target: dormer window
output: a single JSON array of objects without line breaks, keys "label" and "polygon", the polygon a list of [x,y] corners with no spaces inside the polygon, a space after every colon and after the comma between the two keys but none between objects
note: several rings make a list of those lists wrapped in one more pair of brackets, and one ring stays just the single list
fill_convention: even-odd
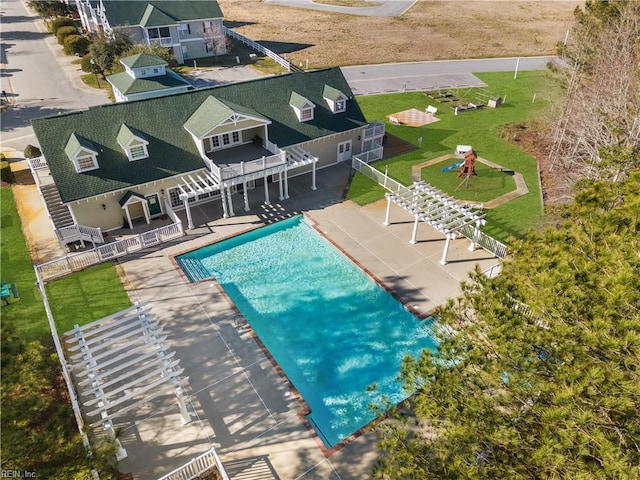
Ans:
[{"label": "dormer window", "polygon": [[79,173],[96,169],[98,168],[97,157],[95,153],[86,152],[86,154],[77,156],[76,155],[74,163],[76,166],[76,171]]},{"label": "dormer window", "polygon": [[301,110],[301,121],[308,121],[313,119],[313,107],[308,107]]},{"label": "dormer window", "polygon": [[81,173],[88,171],[94,170],[99,168],[97,157],[98,154],[97,149],[92,143],[79,135],[74,133],[70,137],[65,148],[65,152],[74,165],[76,172]]},{"label": "dormer window", "polygon": [[149,156],[147,146],[149,143],[140,132],[123,123],[117,137],[118,144],[123,148],[130,162],[146,158]]},{"label": "dormer window", "polygon": [[325,85],[323,93],[323,97],[327,103],[333,114],[340,113],[346,111],[346,103],[348,98],[345,94],[338,90],[328,85]]},{"label": "dormer window", "polygon": [[314,110],[316,106],[313,102],[293,91],[290,98],[290,105],[294,110],[299,121],[302,122],[306,122],[314,119]]},{"label": "dormer window", "polygon": [[139,145],[130,146],[127,150],[127,155],[130,161],[133,161],[149,157],[146,145],[143,144]]}]

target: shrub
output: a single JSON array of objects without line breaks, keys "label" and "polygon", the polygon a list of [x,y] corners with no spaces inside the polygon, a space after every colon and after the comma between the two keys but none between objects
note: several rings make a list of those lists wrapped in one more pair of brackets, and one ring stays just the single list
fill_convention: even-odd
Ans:
[{"label": "shrub", "polygon": [[42,155],[41,150],[37,147],[33,145],[29,144],[25,149],[23,153],[25,158],[27,158],[27,159],[40,157]]},{"label": "shrub", "polygon": [[69,26],[66,26],[59,28],[56,33],[56,36],[59,44],[63,45],[64,43],[64,39],[69,36],[78,34],[78,30],[77,27],[73,26],[74,27]]},{"label": "shrub", "polygon": [[51,22],[50,26],[50,30],[53,35],[56,35],[58,30],[62,27],[68,26],[72,27],[76,27],[75,21],[71,18],[67,17],[57,17]]},{"label": "shrub", "polygon": [[0,181],[8,183],[14,183],[14,176],[11,170],[9,161],[4,160],[4,155],[0,161]]},{"label": "shrub", "polygon": [[90,44],[89,40],[81,35],[68,35],[64,40],[64,50],[66,54],[72,55],[76,54],[80,55],[84,55],[87,51]]},{"label": "shrub", "polygon": [[94,71],[93,65],[91,64],[92,56],[89,52],[88,54],[84,55],[81,60],[81,68],[83,72],[89,73],[93,73]]}]

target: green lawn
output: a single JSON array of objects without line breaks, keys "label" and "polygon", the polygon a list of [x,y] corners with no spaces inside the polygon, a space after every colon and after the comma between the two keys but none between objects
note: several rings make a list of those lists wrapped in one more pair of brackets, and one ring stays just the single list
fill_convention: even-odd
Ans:
[{"label": "green lawn", "polygon": [[[60,374],[60,364],[53,348],[53,343],[41,296],[35,285],[36,277],[23,234],[12,190],[8,187],[1,187],[0,194],[2,216],[0,226],[0,246],[2,254],[0,269],[2,280],[16,283],[21,299],[1,308],[1,327],[0,332],[2,353],[1,400],[1,434],[2,454],[1,465],[3,470],[33,470],[37,477],[55,480],[87,480],[91,478],[88,462],[66,393],[66,388]],[[46,291],[60,334],[71,328],[75,323],[84,324],[128,307],[130,303],[113,265],[106,263],[46,285]]]},{"label": "green lawn", "polygon": [[[529,194],[511,201],[488,212],[486,225],[483,229],[486,233],[504,241],[511,235],[521,236],[530,228],[542,220],[543,212],[536,160],[501,137],[502,129],[506,125],[544,119],[560,90],[547,71],[520,72],[514,81],[513,72],[476,74],[488,85],[483,90],[500,96],[506,101],[498,108],[464,112],[456,116],[448,105],[439,103],[420,92],[358,97],[358,101],[367,119],[385,121],[387,132],[418,146],[418,137],[423,137],[422,145],[418,150],[373,164],[382,172],[388,164],[389,175],[406,185],[411,184],[411,166],[447,154],[452,154],[458,144],[471,145],[481,157],[522,174],[528,186]],[[393,125],[386,121],[386,115],[412,108],[424,110],[428,104],[438,107],[437,117],[441,120],[418,128]],[[348,197],[361,205],[384,197],[384,189],[373,186],[371,181],[360,175],[355,175]],[[475,100],[475,92],[470,88],[454,93]]]},{"label": "green lawn", "polygon": [[452,158],[443,162],[423,168],[421,172],[422,180],[441,190],[450,194],[461,200],[481,202],[486,202],[516,189],[515,181],[512,176],[479,162],[474,163],[477,176],[472,176],[467,183],[465,178],[458,177],[459,167],[447,172],[442,172],[443,168],[456,163],[461,159]]}]

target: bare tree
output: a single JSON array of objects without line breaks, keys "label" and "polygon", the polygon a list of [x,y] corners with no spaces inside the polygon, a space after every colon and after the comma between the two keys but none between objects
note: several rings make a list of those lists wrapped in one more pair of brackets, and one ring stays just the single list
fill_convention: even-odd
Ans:
[{"label": "bare tree", "polygon": [[[555,127],[550,155],[551,169],[566,177],[568,186],[583,178],[600,178],[617,179],[626,178],[630,171],[640,167],[640,2],[587,2],[585,12],[576,10],[577,24],[573,31],[573,40],[566,48],[568,67],[564,72],[566,84],[566,97],[562,112]],[[611,149],[624,153],[610,156]]]},{"label": "bare tree", "polygon": [[215,58],[220,54],[225,55],[229,48],[229,40],[223,31],[222,26],[212,22],[204,25],[203,37],[208,51],[212,52]]}]

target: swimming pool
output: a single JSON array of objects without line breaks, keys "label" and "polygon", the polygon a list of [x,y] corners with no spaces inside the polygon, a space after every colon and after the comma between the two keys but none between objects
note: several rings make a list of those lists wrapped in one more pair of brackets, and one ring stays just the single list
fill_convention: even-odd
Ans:
[{"label": "swimming pool", "polygon": [[329,449],[376,418],[368,405],[379,402],[383,394],[395,405],[407,396],[396,379],[404,356],[408,354],[417,356],[423,348],[435,349],[436,345],[428,322],[418,320],[387,292],[312,228],[301,215],[293,218],[251,231],[177,257],[177,261],[192,282],[214,276],[238,308],[311,409],[308,419]]}]

